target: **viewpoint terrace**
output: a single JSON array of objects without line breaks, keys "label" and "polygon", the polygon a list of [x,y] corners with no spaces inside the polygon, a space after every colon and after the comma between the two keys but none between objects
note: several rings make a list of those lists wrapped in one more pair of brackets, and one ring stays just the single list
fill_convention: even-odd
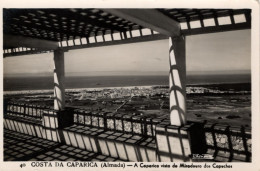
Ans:
[{"label": "viewpoint terrace", "polygon": [[[38,9],[6,9],[3,10],[3,47],[4,57],[18,57],[22,55],[45,53],[53,53],[54,57],[53,60],[54,66],[53,70],[54,78],[54,110],[42,116],[43,124],[36,124],[26,121],[20,121],[12,117],[7,117],[10,111],[5,113],[5,128],[32,135],[42,138],[89,150],[90,151],[104,155],[132,161],[191,161],[192,159],[190,155],[200,148],[200,142],[195,142],[193,138],[201,136],[196,130],[202,128],[187,122],[186,105],[186,89],[185,37],[200,34],[212,33],[236,30],[247,29],[251,29],[251,9],[245,9],[126,9],[86,9],[82,8],[70,9],[46,8]],[[170,99],[170,118],[169,123],[161,121],[149,122],[155,129],[156,134],[143,140],[141,135],[132,137],[127,134],[120,134],[115,131],[111,133],[105,129],[105,123],[103,127],[92,127],[72,126],[70,110],[65,107],[64,66],[64,54],[70,50],[104,46],[108,46],[140,42],[159,40],[161,39],[169,39],[169,61],[170,69],[169,73]],[[15,127],[22,127],[28,128],[36,127],[31,131],[20,131]],[[221,134],[226,134],[226,128],[219,127],[217,131]],[[148,121],[138,117],[135,121],[141,124]],[[245,152],[245,161],[249,161],[248,152]],[[244,130],[239,135],[249,137]],[[125,154],[119,154],[115,151],[119,150],[125,151]],[[126,119],[126,121],[135,122],[133,117],[130,121]],[[106,119],[101,113],[100,118]],[[112,145],[115,139],[117,144]],[[211,128],[206,128],[210,132]],[[136,147],[140,152],[136,152]]]}]

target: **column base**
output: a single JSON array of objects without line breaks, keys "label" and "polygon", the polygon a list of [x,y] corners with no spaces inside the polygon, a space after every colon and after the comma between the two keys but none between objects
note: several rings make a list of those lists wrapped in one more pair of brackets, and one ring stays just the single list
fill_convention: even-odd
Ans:
[{"label": "column base", "polygon": [[64,110],[60,111],[54,111],[56,110],[51,111],[47,111],[43,113],[43,126],[47,128],[51,128],[54,129],[67,127],[73,125],[73,110],[70,108],[65,108]]},{"label": "column base", "polygon": [[188,124],[184,126],[162,125],[157,125],[156,128],[156,139],[158,154],[158,158],[160,162],[191,162],[193,154],[204,154],[206,150],[206,142],[202,124],[192,123],[186,123]]}]

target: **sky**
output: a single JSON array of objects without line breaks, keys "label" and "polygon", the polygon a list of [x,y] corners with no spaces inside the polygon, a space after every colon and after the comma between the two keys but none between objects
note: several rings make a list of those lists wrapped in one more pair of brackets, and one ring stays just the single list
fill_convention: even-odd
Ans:
[{"label": "sky", "polygon": [[[165,40],[119,45],[99,47],[68,51],[70,52],[65,52],[65,73],[67,76],[74,75],[164,75],[168,74],[169,66],[169,56],[168,52],[169,42],[167,38]],[[234,31],[196,35],[186,37],[186,68],[188,73],[204,73],[249,72],[250,70],[251,31],[249,29],[245,30]],[[53,70],[53,53],[42,54],[21,56],[4,58],[4,75],[21,74],[19,75],[32,74],[51,73]]]}]

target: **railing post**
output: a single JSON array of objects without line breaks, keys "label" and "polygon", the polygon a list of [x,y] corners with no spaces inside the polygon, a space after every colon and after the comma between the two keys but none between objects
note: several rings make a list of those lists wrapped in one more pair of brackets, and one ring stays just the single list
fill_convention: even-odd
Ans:
[{"label": "railing post", "polygon": [[8,102],[7,100],[4,100],[4,110],[3,108],[4,116],[8,115],[7,114]]}]

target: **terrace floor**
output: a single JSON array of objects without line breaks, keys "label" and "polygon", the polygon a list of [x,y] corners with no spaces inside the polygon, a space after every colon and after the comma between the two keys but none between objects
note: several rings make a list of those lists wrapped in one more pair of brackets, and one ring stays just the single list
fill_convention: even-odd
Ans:
[{"label": "terrace floor", "polygon": [[98,153],[91,152],[70,146],[55,142],[40,138],[35,137],[21,133],[4,129],[4,161],[121,161],[123,160],[102,155]]}]

